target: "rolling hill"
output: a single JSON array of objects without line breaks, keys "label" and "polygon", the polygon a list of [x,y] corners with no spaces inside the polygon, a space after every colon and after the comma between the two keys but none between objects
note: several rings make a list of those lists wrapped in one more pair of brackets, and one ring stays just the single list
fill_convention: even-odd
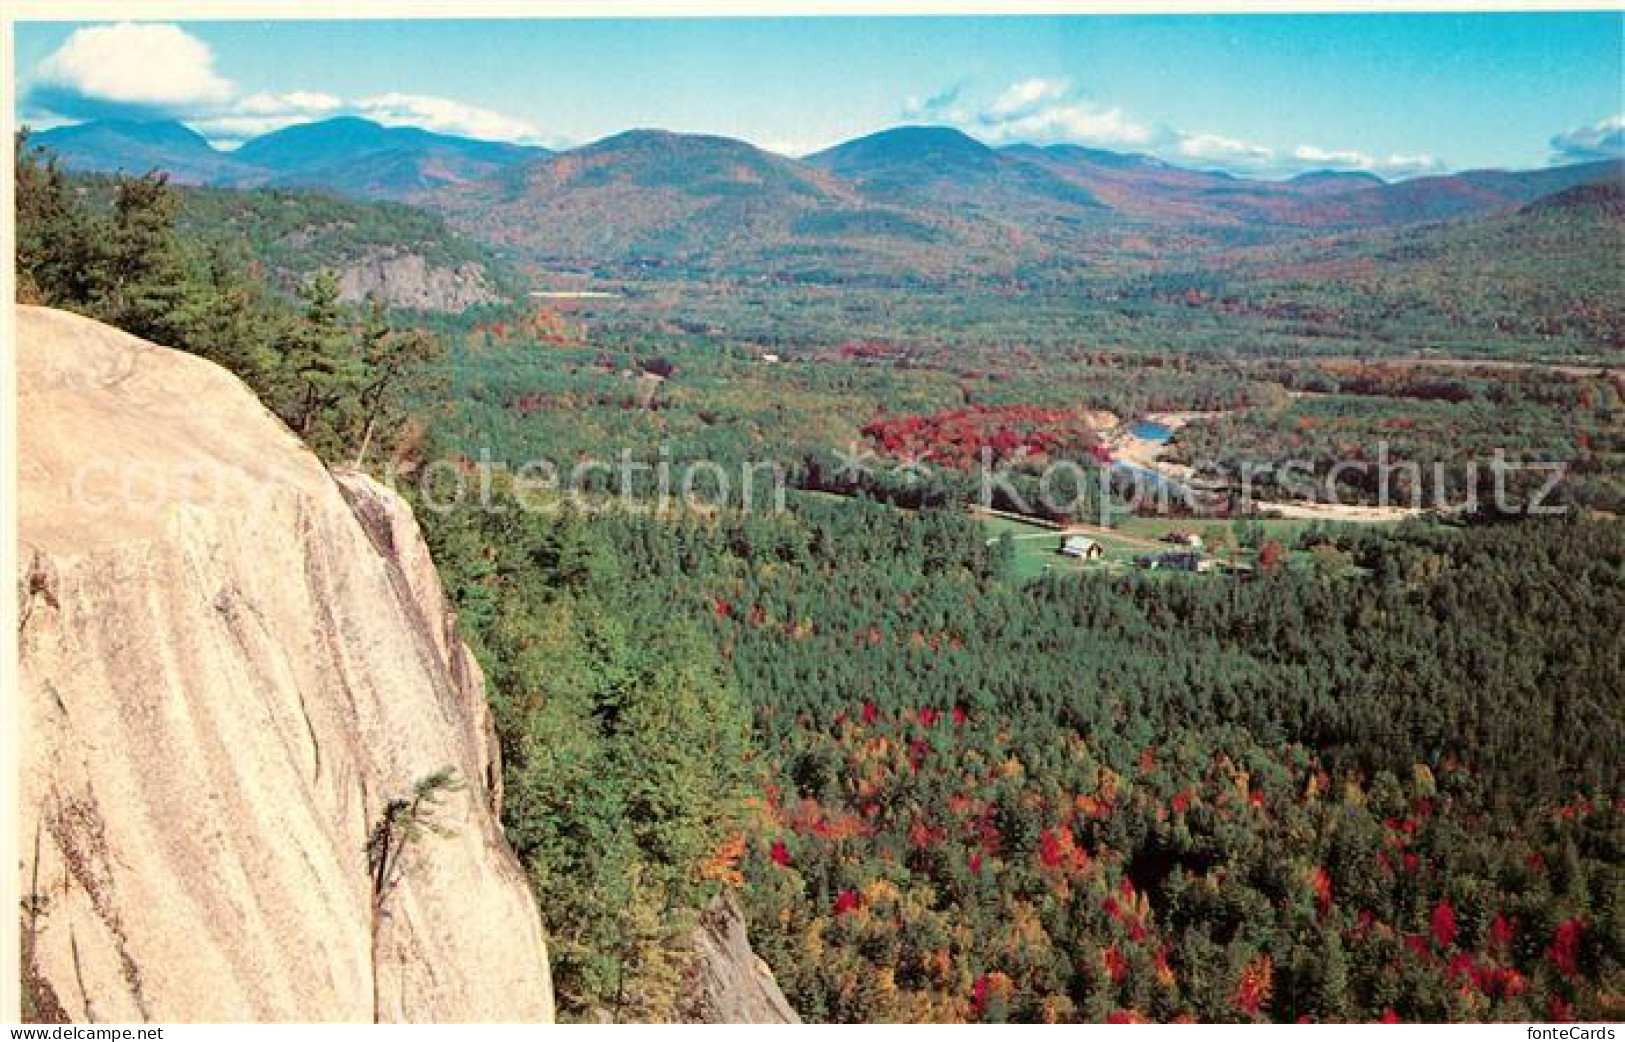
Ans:
[{"label": "rolling hill", "polygon": [[446,213],[453,226],[543,265],[725,271],[810,277],[908,278],[964,275],[1046,281],[1174,268],[1183,260],[1314,237],[1507,212],[1554,192],[1619,176],[1620,163],[1595,163],[1524,172],[1480,171],[1391,183],[1366,173],[1317,171],[1286,181],[1252,180],[1172,165],[1154,158],[1065,145],[992,148],[953,128],[899,126],[795,161],[727,138],[639,130],[503,170],[486,180],[427,193],[421,201]]},{"label": "rolling hill", "polygon": [[94,173],[123,173],[139,175],[154,169],[166,170],[175,184],[228,183],[253,174],[230,154],[213,148],[202,136],[179,122],[105,119],[30,133],[29,144],[49,149],[67,170]]},{"label": "rolling hill", "polygon": [[983,213],[1008,215],[1013,209],[1032,217],[1036,212],[1076,214],[1104,209],[1098,199],[1083,187],[1056,176],[1040,164],[1030,163],[1021,153],[990,148],[957,130],[941,127],[899,127],[849,142],[805,158],[806,163],[848,180],[871,197],[904,205],[966,207]]},{"label": "rolling hill", "polygon": [[253,139],[232,154],[240,163],[271,172],[274,184],[319,187],[354,195],[406,199],[437,188],[485,178],[507,167],[549,154],[544,149],[444,135],[412,127],[387,127],[356,117],[342,117],[315,123],[291,126]]},{"label": "rolling hill", "polygon": [[[471,306],[514,298],[523,292],[523,281],[488,245],[471,240],[448,228],[443,218],[417,207],[386,200],[366,200],[302,188],[264,187],[252,190],[181,184],[173,185],[177,228],[189,243],[221,248],[227,255],[251,262],[277,291],[292,297],[298,287],[323,270],[339,277],[341,300],[358,301],[373,293],[395,308],[456,314]],[[69,174],[73,189],[93,213],[111,210],[115,192],[113,178],[100,174]]]},{"label": "rolling hill", "polygon": [[636,130],[504,171],[488,180],[436,193],[429,203],[465,233],[510,249],[534,262],[568,265],[630,265],[641,269],[746,268],[803,272],[944,268],[964,249],[980,250],[983,264],[991,260],[996,230],[976,227],[950,213],[892,205],[827,172],[729,138]]},{"label": "rolling hill", "polygon": [[[1625,285],[1625,179],[1616,163],[1612,178],[1565,187],[1519,207],[1443,220],[1339,233],[1227,252],[1204,259],[1200,266],[1152,276],[1143,285],[1151,295],[1236,317],[1262,317],[1360,338],[1429,339],[1443,348],[1452,339],[1464,346],[1499,336],[1576,341],[1617,351],[1625,348],[1625,315],[1618,304]],[[1528,181],[1502,189],[1520,193]]]},{"label": "rolling hill", "polygon": [[178,224],[185,233],[210,241],[225,243],[257,262],[277,287],[288,293],[321,270],[333,271],[340,279],[341,299],[359,300],[372,292],[396,308],[457,313],[470,306],[518,296],[522,287],[517,277],[486,245],[468,240],[447,228],[440,217],[401,203],[348,198],[301,189],[271,188],[249,192],[207,187],[181,188]]},{"label": "rolling hill", "polygon": [[250,140],[234,151],[219,150],[181,123],[101,120],[31,134],[30,141],[56,153],[67,169],[89,172],[141,174],[153,169],[167,170],[176,183],[245,187],[275,186],[319,188],[359,197],[406,200],[449,185],[485,178],[505,167],[549,154],[545,149],[438,134],[412,127],[388,127],[356,117],[343,117],[288,127]]},{"label": "rolling hill", "polygon": [[1086,191],[1118,215],[1157,223],[1174,222],[1199,227],[1249,227],[1257,229],[1349,229],[1427,221],[1514,208],[1562,188],[1606,179],[1619,165],[1602,162],[1530,171],[1475,171],[1388,183],[1368,172],[1312,171],[1284,181],[1252,180],[1217,172],[1180,168],[1147,156],[1130,156],[1067,145],[1043,147],[1020,145],[1001,151],[1017,155]]}]

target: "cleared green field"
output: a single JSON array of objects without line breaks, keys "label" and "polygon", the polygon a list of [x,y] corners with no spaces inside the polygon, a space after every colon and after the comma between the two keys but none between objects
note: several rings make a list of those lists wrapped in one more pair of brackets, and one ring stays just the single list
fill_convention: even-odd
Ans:
[{"label": "cleared green field", "polygon": [[1010,534],[1015,553],[1012,580],[1025,582],[1039,577],[1048,571],[1075,573],[1112,571],[1129,567],[1134,556],[1148,552],[1148,548],[1138,541],[1120,539],[1108,534],[1091,532],[1086,535],[1101,544],[1107,553],[1101,560],[1083,561],[1063,555],[1059,552],[1063,537],[1059,531],[1006,518],[985,518],[980,521],[991,542],[1006,533]]},{"label": "cleared green field", "polygon": [[[1237,527],[1235,521],[1214,519],[1184,519],[1131,517],[1124,520],[1117,528],[1125,534],[1156,540],[1174,531],[1193,532],[1201,535],[1208,546],[1224,545],[1227,539],[1234,544],[1236,540]],[[1305,531],[1319,522],[1295,519],[1258,519],[1245,522],[1249,527],[1255,525],[1262,530],[1266,539],[1273,539],[1290,545]]]},{"label": "cleared green field", "polygon": [[[1261,541],[1277,541],[1290,549],[1305,532],[1317,527],[1331,531],[1340,526],[1299,519],[1250,519],[1239,524],[1233,520],[1129,517],[1112,530],[1092,530],[1082,533],[1100,543],[1106,552],[1102,559],[1086,562],[1065,556],[1058,552],[1064,535],[1056,530],[1006,517],[986,517],[979,519],[990,543],[1008,532],[1015,552],[1011,579],[1021,584],[1055,571],[1072,574],[1117,572],[1132,568],[1135,557],[1179,549],[1160,540],[1172,532],[1194,532],[1202,536],[1206,553],[1236,566],[1256,565],[1258,553],[1243,546],[1243,533],[1261,533]],[[1284,561],[1288,567],[1312,567],[1313,555],[1301,550],[1289,549]]]}]

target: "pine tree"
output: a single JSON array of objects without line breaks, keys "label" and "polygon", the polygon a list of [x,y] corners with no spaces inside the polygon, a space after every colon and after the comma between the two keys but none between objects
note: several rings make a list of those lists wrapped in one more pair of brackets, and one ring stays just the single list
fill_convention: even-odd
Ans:
[{"label": "pine tree", "polygon": [[83,308],[89,301],[93,253],[90,219],[72,195],[55,157],[44,149],[29,145],[27,130],[18,132],[15,141],[16,265],[19,301],[62,307]]},{"label": "pine tree", "polygon": [[185,331],[178,317],[187,288],[186,266],[174,226],[177,203],[164,172],[153,172],[138,178],[120,177],[116,181],[112,218],[92,265],[91,307],[96,316],[129,332],[165,345],[182,341]]},{"label": "pine tree", "polygon": [[302,314],[283,335],[281,367],[288,377],[294,400],[285,404],[295,431],[319,449],[332,451],[341,446],[348,423],[354,419],[366,373],[350,332],[344,326],[337,278],[330,272],[323,272],[301,287],[298,294],[305,306]]},{"label": "pine tree", "polygon": [[1321,946],[1317,984],[1317,1005],[1320,1019],[1327,1022],[1345,1022],[1351,1018],[1353,1008],[1349,977],[1349,963],[1339,930],[1334,928],[1321,931]]},{"label": "pine tree", "polygon": [[277,322],[263,286],[251,280],[241,259],[220,243],[210,243],[202,247],[174,316],[174,324],[183,331],[180,342],[169,345],[192,351],[225,367],[241,378],[265,400],[275,400],[275,360],[271,345]]},{"label": "pine tree", "polygon": [[[399,330],[392,327],[387,306],[382,299],[369,294],[360,334],[360,356],[366,371],[357,394],[362,426],[356,457],[357,466],[363,463],[376,434],[400,421],[398,397],[408,378],[421,373],[422,367],[441,355],[441,344],[432,335],[416,330]],[[419,392],[426,390],[422,380],[417,380]]]}]

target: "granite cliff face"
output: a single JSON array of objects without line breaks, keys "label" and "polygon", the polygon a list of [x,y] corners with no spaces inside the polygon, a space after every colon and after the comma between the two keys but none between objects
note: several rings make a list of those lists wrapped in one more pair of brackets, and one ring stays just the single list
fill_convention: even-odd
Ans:
[{"label": "granite cliff face", "polygon": [[[147,343],[78,315],[22,307],[18,314],[21,799],[21,874],[26,993],[36,1018],[81,1021],[413,1021],[552,1020],[552,995],[541,916],[498,822],[500,772],[479,670],[458,637],[426,549],[405,503],[361,474],[332,474],[232,376],[207,361]],[[399,882],[380,888],[369,871],[368,843],[390,806],[426,778],[449,769],[459,784],[422,815],[435,827],[398,846]]]},{"label": "granite cliff face", "polygon": [[484,267],[471,261],[452,267],[431,265],[423,256],[416,253],[377,252],[344,268],[340,275],[340,300],[358,302],[373,294],[393,307],[447,313],[459,313],[475,305],[493,303],[499,299],[488,283]]}]

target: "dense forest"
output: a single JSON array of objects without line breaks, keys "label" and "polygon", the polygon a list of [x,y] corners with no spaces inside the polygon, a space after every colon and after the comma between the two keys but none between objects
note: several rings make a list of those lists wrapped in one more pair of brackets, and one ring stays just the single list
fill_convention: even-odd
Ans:
[{"label": "dense forest", "polygon": [[[1621,409],[1618,383],[1570,378],[1562,382],[1562,393],[1548,399],[1516,393],[1516,383],[1496,382],[1496,395],[1468,394],[1458,401],[1344,394],[1304,397],[1278,408],[1249,410],[1200,422],[1181,432],[1179,452],[1183,459],[1234,472],[1247,462],[1301,460],[1324,487],[1330,474],[1341,496],[1370,501],[1384,492],[1376,454],[1397,464],[1385,489],[1389,503],[1446,509],[1494,500],[1492,464],[1499,455],[1507,463],[1508,500],[1527,501],[1538,495],[1551,506],[1575,502],[1616,513],[1625,509],[1620,463],[1625,457],[1625,428],[1617,422]],[[1549,493],[1541,491],[1552,474],[1547,462],[1564,464]],[[1367,467],[1338,466],[1344,460],[1373,464]]]},{"label": "dense forest", "polygon": [[[1295,360],[1317,352],[1136,349],[1121,309],[1098,316],[1112,335],[1086,347],[985,338],[946,315],[924,336],[920,298],[900,293],[897,315],[831,326],[793,355],[741,328],[644,321],[659,291],[597,310],[507,306],[403,322],[380,305],[341,305],[332,275],[312,274],[291,298],[244,257],[185,221],[163,176],[115,179],[89,193],[22,141],[17,151],[18,263],[23,299],[81,311],[228,366],[327,459],[385,464],[415,504],[465,633],[484,665],[504,759],[505,824],[546,915],[561,1016],[660,1021],[692,1015],[692,927],[716,891],[738,892],[758,950],[805,1019],[843,1021],[1410,1021],[1619,1019],[1625,986],[1625,717],[1625,529],[1619,525],[1619,388],[1591,372],[1423,371]],[[1455,463],[1498,446],[1579,463],[1563,517],[1287,526],[1240,518],[1233,529],[1250,567],[1215,575],[1021,569],[1026,546],[967,515],[963,460],[977,449],[1096,456],[1087,413],[1215,412],[1180,433],[1179,452],[1325,458],[1379,430],[1421,460]],[[784,511],[591,494],[525,509],[521,489],[499,472],[484,505],[442,494],[478,461],[572,460],[611,447],[681,461],[782,461],[789,487]],[[833,483],[838,449],[931,462],[929,479]],[[841,313],[825,300],[784,327]]]},{"label": "dense forest", "polygon": [[[1625,544],[1615,523],[1577,522],[1335,535],[1367,577],[1346,580],[1294,568],[1243,585],[1188,581],[1061,579],[1024,587],[1006,581],[1004,551],[961,516],[801,498],[784,518],[659,517],[610,513],[496,525],[482,513],[437,528],[437,552],[488,655],[500,663],[522,654],[545,677],[561,633],[616,603],[642,602],[631,638],[652,654],[675,639],[722,673],[710,695],[724,720],[748,706],[755,729],[754,786],[734,819],[716,818],[713,854],[736,862],[759,946],[803,1015],[831,1020],[1380,1019],[1556,1019],[1612,1016],[1622,943],[1617,692],[1625,688],[1625,660],[1618,645]],[[525,792],[536,747],[558,732],[535,716],[510,752],[510,792]],[[718,760],[706,792],[726,792],[739,780]],[[559,854],[541,837],[525,852],[543,865]],[[560,814],[580,806],[543,789]],[[591,675],[622,676],[612,661]]]}]

